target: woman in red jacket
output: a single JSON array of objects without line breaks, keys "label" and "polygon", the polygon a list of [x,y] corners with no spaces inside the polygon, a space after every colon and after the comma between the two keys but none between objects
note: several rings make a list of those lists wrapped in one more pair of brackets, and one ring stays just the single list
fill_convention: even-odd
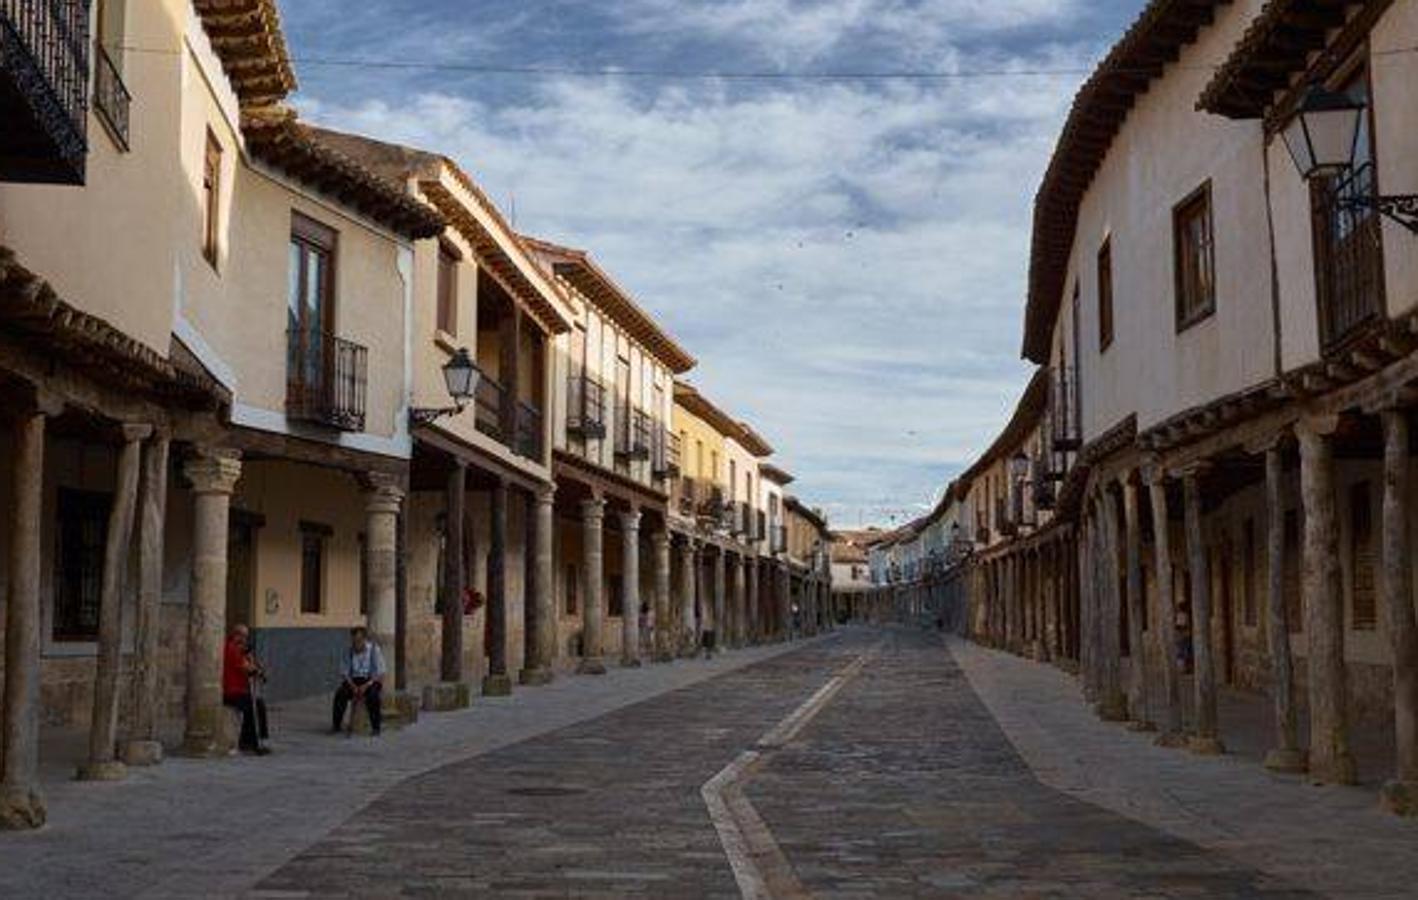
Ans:
[{"label": "woman in red jacket", "polygon": [[237,625],[232,628],[225,646],[222,683],[224,705],[240,710],[242,718],[239,745],[240,751],[266,756],[270,751],[265,742],[270,739],[264,699],[253,698],[252,683],[258,680],[264,681],[266,676],[264,670],[252,654],[249,645],[249,631],[245,625]]}]

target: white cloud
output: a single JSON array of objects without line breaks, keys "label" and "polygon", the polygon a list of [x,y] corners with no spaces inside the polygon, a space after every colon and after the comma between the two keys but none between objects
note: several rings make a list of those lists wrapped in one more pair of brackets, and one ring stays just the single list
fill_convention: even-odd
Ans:
[{"label": "white cloud", "polygon": [[[307,119],[444,152],[458,159],[528,232],[588,248],[702,360],[692,378],[723,404],[760,426],[798,478],[805,499],[825,505],[847,525],[883,516],[894,505],[929,502],[945,478],[972,459],[1003,425],[1028,373],[1017,361],[1032,197],[1075,80],[1053,77],[890,84],[801,83],[744,88],[712,82],[647,84],[627,79],[545,79],[518,104],[492,103],[473,95],[425,91],[398,101],[311,99],[301,105]],[[875,9],[878,27],[908,30],[907,3],[854,0],[823,4],[734,1],[685,9],[683,27],[731,29],[736,34],[772,27],[796,53],[838,38]],[[1056,12],[1062,4],[1017,0],[1001,3],[926,4],[932,26],[997,27]],[[988,64],[1034,69],[1078,58],[1077,48],[1054,47],[1022,59],[993,55]],[[680,8],[663,0],[635,0],[652,28],[657,8]]]}]

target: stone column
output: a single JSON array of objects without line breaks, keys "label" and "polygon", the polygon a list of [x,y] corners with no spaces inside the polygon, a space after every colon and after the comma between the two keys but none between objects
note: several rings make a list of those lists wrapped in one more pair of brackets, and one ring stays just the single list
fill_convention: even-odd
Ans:
[{"label": "stone column", "polygon": [[124,425],[122,429],[123,446],[119,453],[115,490],[108,517],[100,592],[98,647],[95,669],[93,702],[89,733],[88,758],[77,768],[76,779],[90,781],[121,781],[126,775],[126,767],[117,757],[117,728],[122,641],[123,595],[129,563],[141,465],[142,442],[152,432],[150,425]]},{"label": "stone column", "polygon": [[1199,754],[1212,755],[1224,753],[1224,746],[1218,735],[1217,688],[1211,638],[1211,579],[1208,552],[1204,537],[1199,480],[1202,468],[1194,466],[1183,472],[1184,510],[1191,586],[1192,638],[1194,669],[1194,692],[1196,711],[1196,728],[1188,743],[1191,750]]},{"label": "stone column", "polygon": [[722,649],[726,646],[728,629],[726,581],[726,552],[721,548],[717,548],[714,554],[713,565],[713,585],[712,590],[713,610],[711,626],[715,633],[716,649]]},{"label": "stone column", "polygon": [[1294,703],[1292,666],[1288,616],[1284,591],[1285,547],[1282,453],[1278,440],[1265,451],[1267,513],[1267,576],[1266,619],[1272,679],[1272,699],[1276,725],[1277,745],[1266,754],[1264,765],[1269,769],[1282,772],[1303,772],[1307,767],[1306,753],[1299,747],[1297,714]]},{"label": "stone column", "polygon": [[584,597],[582,659],[577,671],[583,674],[605,675],[603,633],[604,620],[603,585],[604,580],[603,549],[604,500],[597,497],[582,501]]},{"label": "stone column", "polygon": [[655,608],[653,636],[654,641],[653,656],[654,661],[662,663],[673,660],[673,631],[671,617],[671,538],[667,525],[663,525],[651,535],[655,591],[654,604]]},{"label": "stone column", "polygon": [[460,459],[455,459],[450,470],[445,500],[444,561],[440,679],[444,684],[453,685],[463,681],[463,596],[465,589],[464,537],[466,492],[466,463]]},{"label": "stone column", "polygon": [[1131,729],[1139,731],[1152,731],[1155,727],[1148,712],[1147,661],[1143,624],[1146,600],[1143,574],[1142,541],[1138,489],[1138,473],[1130,472],[1123,482],[1123,498],[1125,529],[1125,555],[1130,667],[1128,687],[1128,704]]},{"label": "stone column", "polygon": [[139,521],[139,580],[136,609],[133,681],[132,721],[123,752],[124,763],[131,766],[155,765],[163,759],[158,727],[159,690],[158,681],[164,546],[170,439],[166,433],[159,430],[145,446],[143,457]]},{"label": "stone column", "polygon": [[38,780],[38,748],[40,721],[40,676],[41,612],[39,596],[41,577],[41,547],[45,436],[47,416],[60,413],[58,404],[42,401],[38,408],[22,412],[14,429],[13,493],[8,535],[8,591],[5,624],[3,739],[3,766],[0,770],[0,829],[40,828],[48,816]]},{"label": "stone column", "polygon": [[399,514],[405,494],[398,479],[389,475],[372,473],[365,476],[365,547],[368,575],[368,628],[385,655],[387,665],[392,669],[400,650],[395,639],[395,620],[397,596],[397,553]]},{"label": "stone column", "polygon": [[1300,444],[1302,501],[1304,508],[1304,529],[1303,580],[1308,646],[1310,733],[1309,774],[1315,783],[1353,784],[1357,780],[1355,762],[1349,748],[1344,647],[1343,596],[1339,560],[1337,525],[1334,507],[1333,452],[1329,436],[1305,424],[1296,429]]},{"label": "stone column", "polygon": [[699,625],[696,612],[696,600],[701,566],[700,551],[697,543],[694,539],[686,537],[681,544],[681,578],[680,599],[681,609],[680,626],[681,630],[679,652],[685,656],[691,656],[695,653],[699,643]]},{"label": "stone column", "polygon": [[761,642],[764,631],[761,619],[761,613],[759,593],[759,573],[760,561],[755,558],[749,562],[747,569],[747,602],[748,610],[746,639],[748,643],[755,644]]},{"label": "stone column", "polygon": [[733,643],[735,647],[741,647],[746,643],[747,627],[747,602],[746,567],[744,555],[740,553],[735,556],[731,573],[733,612]]},{"label": "stone column", "polygon": [[1418,625],[1415,621],[1412,591],[1412,564],[1409,552],[1408,476],[1409,456],[1409,430],[1406,412],[1389,408],[1381,414],[1384,436],[1383,565],[1382,591],[1392,651],[1395,705],[1396,759],[1395,776],[1382,787],[1381,798],[1384,808],[1402,815],[1418,815]]},{"label": "stone column", "polygon": [[490,502],[490,534],[487,576],[488,594],[486,624],[488,642],[488,671],[483,680],[483,694],[489,696],[506,696],[512,693],[512,681],[508,667],[508,609],[507,570],[509,485],[505,479],[498,478],[491,491]]},{"label": "stone column", "polygon": [[1154,632],[1158,637],[1162,679],[1163,717],[1160,733],[1155,742],[1161,746],[1182,746],[1185,742],[1181,689],[1181,678],[1176,657],[1176,612],[1173,597],[1173,573],[1165,473],[1155,466],[1147,473],[1153,521],[1155,578],[1157,587],[1157,600],[1153,611]]},{"label": "stone column", "polygon": [[527,583],[524,604],[524,665],[519,680],[526,685],[544,685],[553,681],[553,663],[556,653],[556,616],[553,566],[554,486],[546,485],[538,488],[528,499],[526,553],[529,560],[526,570]]},{"label": "stone column", "polygon": [[1098,660],[1101,678],[1098,713],[1105,721],[1125,721],[1128,716],[1127,702],[1121,678],[1121,598],[1119,587],[1122,553],[1115,496],[1110,490],[1104,490],[1100,500],[1100,536],[1102,541],[1100,599],[1100,615],[1098,621]]},{"label": "stone column", "polygon": [[622,594],[621,601],[623,630],[621,666],[634,668],[641,666],[639,642],[640,578],[639,528],[642,514],[638,509],[632,509],[621,514],[623,544],[622,561]]},{"label": "stone column", "polygon": [[187,638],[186,693],[186,722],[183,753],[194,756],[222,756],[228,748],[219,745],[219,717],[224,715],[221,690],[227,580],[230,501],[241,472],[239,453],[225,450],[203,450],[183,467],[194,491],[193,564]]}]

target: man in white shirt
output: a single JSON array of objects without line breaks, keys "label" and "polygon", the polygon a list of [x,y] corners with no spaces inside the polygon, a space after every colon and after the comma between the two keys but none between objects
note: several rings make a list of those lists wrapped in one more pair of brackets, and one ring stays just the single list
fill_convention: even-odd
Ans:
[{"label": "man in white shirt", "polygon": [[381,706],[382,683],[386,673],[383,655],[378,645],[369,639],[368,632],[364,626],[357,626],[351,629],[351,645],[347,651],[341,671],[342,682],[334,697],[332,734],[340,732],[346,710],[351,701],[363,702],[367,708],[372,735],[380,735],[382,721]]}]

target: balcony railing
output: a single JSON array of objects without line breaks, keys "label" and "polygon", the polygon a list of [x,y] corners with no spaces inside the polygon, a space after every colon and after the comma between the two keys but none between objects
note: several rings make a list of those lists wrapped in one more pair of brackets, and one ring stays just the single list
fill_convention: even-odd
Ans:
[{"label": "balcony railing", "polygon": [[677,481],[678,499],[678,508],[681,515],[688,517],[696,515],[699,503],[699,496],[700,482],[691,477],[682,477]]},{"label": "balcony railing", "polygon": [[501,384],[486,374],[480,374],[474,393],[474,404],[475,426],[477,430],[499,442],[506,443],[510,434],[504,423],[503,411],[505,390]]},{"label": "balcony railing", "polygon": [[517,454],[528,459],[541,459],[543,448],[543,415],[538,408],[525,401],[518,401],[517,408],[516,433],[517,437],[514,449]]},{"label": "balcony railing", "polygon": [[729,504],[727,508],[726,521],[729,532],[734,535],[743,537],[746,541],[751,539],[750,531],[751,525],[750,509],[747,503],[742,501],[737,501]]},{"label": "balcony railing", "polygon": [[632,460],[645,460],[651,458],[653,438],[656,426],[650,415],[642,410],[634,409],[625,409],[618,417],[615,447],[615,454],[619,457]]},{"label": "balcony railing", "polygon": [[995,502],[995,515],[996,529],[999,534],[1008,537],[1016,535],[1016,522],[1012,521],[1010,514],[1010,505],[1006,497],[996,497]]},{"label": "balcony railing", "polygon": [[0,0],[0,124],[0,180],[39,183],[84,184],[87,147],[87,101],[89,85],[89,0]]},{"label": "balcony railing", "polygon": [[654,461],[653,474],[656,478],[674,478],[680,474],[682,450],[680,437],[670,430],[662,428],[658,430],[653,456]]},{"label": "balcony railing", "polygon": [[130,147],[130,116],[131,96],[116,67],[106,50],[99,46],[95,61],[94,106],[123,150],[127,151]]},{"label": "balcony railing", "polygon": [[1057,452],[1072,452],[1081,448],[1081,434],[1078,418],[1077,370],[1061,364],[1051,372],[1049,405],[1050,411],[1050,430],[1052,437],[1052,449]]},{"label": "balcony railing", "polygon": [[606,436],[605,415],[605,389],[600,381],[589,375],[571,375],[568,380],[568,400],[567,433],[569,437],[585,440],[601,440]]},{"label": "balcony railing", "polygon": [[1313,231],[1321,339],[1326,351],[1340,348],[1362,326],[1381,318],[1384,307],[1384,268],[1380,214],[1374,208],[1349,202],[1357,198],[1374,196],[1376,189],[1373,164],[1365,163],[1341,181],[1317,181],[1312,189]]},{"label": "balcony railing", "polygon": [[762,510],[756,510],[754,516],[754,528],[751,537],[752,540],[759,541],[766,539],[767,535],[767,518],[766,513]]},{"label": "balcony railing", "polygon": [[725,506],[725,497],[722,487],[715,485],[701,486],[698,511],[700,517],[713,520],[717,522],[722,520]]},{"label": "balcony railing", "polygon": [[290,418],[352,432],[363,431],[365,426],[367,383],[367,348],[324,332],[305,329],[292,329],[288,334],[287,413]]}]

